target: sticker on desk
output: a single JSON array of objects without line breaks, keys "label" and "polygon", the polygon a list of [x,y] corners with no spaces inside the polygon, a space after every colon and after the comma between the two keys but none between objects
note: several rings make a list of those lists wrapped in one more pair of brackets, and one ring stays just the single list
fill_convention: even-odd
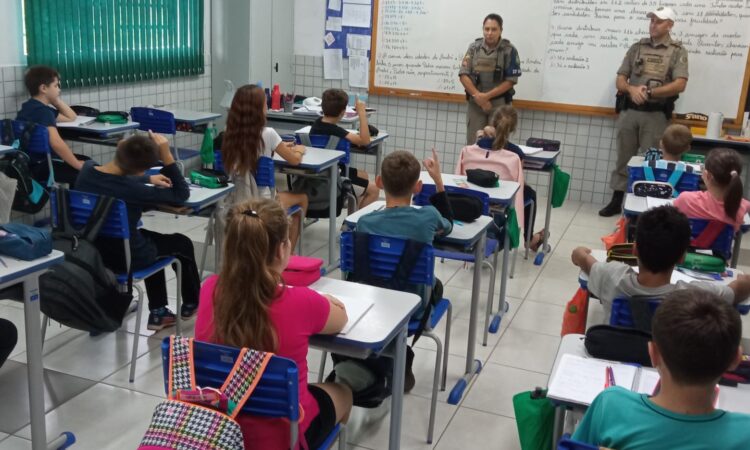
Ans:
[{"label": "sticker on desk", "polygon": [[464,188],[469,188],[469,186],[466,180],[462,178],[454,178],[454,183],[457,187]]}]

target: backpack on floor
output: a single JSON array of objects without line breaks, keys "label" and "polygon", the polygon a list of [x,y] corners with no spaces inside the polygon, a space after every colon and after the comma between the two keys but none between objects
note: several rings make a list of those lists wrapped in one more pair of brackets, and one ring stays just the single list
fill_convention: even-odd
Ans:
[{"label": "backpack on floor", "polygon": [[52,232],[53,248],[62,251],[65,255],[65,262],[52,267],[40,277],[41,307],[42,312],[54,320],[72,328],[93,332],[110,332],[118,329],[132,300],[131,285],[123,288],[118,284],[113,272],[104,266],[101,255],[94,244],[97,235],[104,223],[114,201],[111,197],[101,196],[85,227],[80,230],[74,228],[68,214],[68,190],[61,188],[55,191],[56,206],[58,222]]},{"label": "backpack on floor", "polygon": [[[16,147],[16,151],[0,159],[0,171],[9,177],[17,180],[16,190],[13,200],[12,209],[19,212],[33,214],[41,210],[46,204],[49,198],[48,192],[43,185],[33,179],[30,167],[32,163],[26,149],[33,133],[37,125],[30,122],[26,124],[20,137],[16,138],[11,119],[4,119],[2,123],[2,144]],[[52,177],[50,176],[48,187],[52,186]]]},{"label": "backpack on floor", "polygon": [[[292,192],[304,192],[308,197],[308,202],[307,218],[329,218],[329,199],[330,179],[321,177],[305,177],[299,176],[292,179]],[[340,215],[343,207],[345,198],[350,195],[356,199],[351,181],[347,178],[339,176],[338,181],[336,201],[336,217]]]},{"label": "backpack on floor", "polygon": [[167,399],[158,404],[154,411],[151,422],[138,449],[143,450],[180,450],[184,449],[205,450],[244,450],[243,436],[240,426],[235,420],[247,400],[257,385],[272,354],[243,348],[240,353],[233,368],[220,389],[196,387],[193,357],[193,339],[172,335],[170,339],[169,375]]}]

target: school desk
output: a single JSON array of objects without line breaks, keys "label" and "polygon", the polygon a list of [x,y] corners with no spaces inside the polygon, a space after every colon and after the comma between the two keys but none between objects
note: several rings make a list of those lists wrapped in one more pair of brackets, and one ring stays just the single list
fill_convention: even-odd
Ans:
[{"label": "school desk", "polygon": [[[64,261],[64,253],[54,249],[49,255],[30,261],[23,261],[7,256],[1,256],[3,263],[0,267],[0,290],[21,283],[23,284],[23,295],[27,360],[32,448],[35,450],[60,448],[74,438],[71,433],[64,433],[48,444],[46,438],[44,387],[41,332],[40,325],[40,303],[39,278],[48,268]],[[10,404],[4,407],[12,407]]]},{"label": "school desk", "polygon": [[[448,400],[449,404],[458,404],[466,388],[474,375],[478,374],[481,369],[481,362],[474,359],[476,340],[477,314],[481,283],[481,263],[484,259],[487,228],[491,225],[493,219],[489,216],[480,216],[476,221],[469,223],[454,223],[453,229],[449,235],[442,237],[437,237],[434,245],[439,247],[441,243],[450,244],[466,249],[473,249],[474,260],[472,292],[471,300],[465,374],[451,391]],[[359,218],[369,213],[383,209],[386,201],[376,201],[352,214],[346,217],[345,222],[350,228],[355,228]],[[505,299],[504,292],[501,287],[501,302]],[[506,232],[506,251],[508,244],[508,238]],[[501,316],[504,310],[501,306]]]},{"label": "school desk", "polygon": [[336,247],[336,230],[338,178],[339,173],[338,162],[346,155],[342,151],[322,149],[311,147],[307,147],[300,164],[295,166],[290,164],[277,153],[274,154],[274,165],[281,173],[309,177],[327,177],[329,181],[329,236],[328,241],[329,253],[327,273],[338,267],[338,259]]},{"label": "school desk", "polygon": [[555,151],[543,151],[530,155],[525,156],[523,161],[524,171],[544,172],[548,174],[549,180],[546,210],[545,213],[545,221],[543,241],[533,262],[537,265],[541,265],[545,254],[551,253],[551,247],[548,243],[550,232],[550,224],[552,208],[552,196],[554,181],[554,171],[553,166],[556,162],[561,150]]},{"label": "school desk", "polygon": [[[376,160],[376,165],[375,174],[379,175],[383,156],[385,153],[386,140],[389,138],[389,134],[383,130],[379,130],[378,136],[372,136],[369,144],[365,146],[350,146],[350,152],[352,153],[375,156]],[[309,134],[311,127],[309,125],[294,131],[296,135]],[[358,134],[358,130],[348,129],[346,130]]]},{"label": "school desk", "polygon": [[[463,175],[441,174],[443,182],[446,187],[451,186],[465,188],[485,193],[489,196],[490,203],[506,206],[514,206],[515,198],[520,187],[519,183],[511,181],[500,181],[498,187],[485,188],[472,183],[468,182],[467,177]],[[503,258],[500,285],[500,289],[498,310],[492,319],[493,330],[499,330],[500,323],[505,312],[507,312],[508,305],[506,301],[506,294],[508,278],[508,260],[510,248],[508,233],[505,233],[506,240],[503,244]],[[434,182],[427,171],[420,172],[420,179],[424,185],[434,185]],[[489,317],[493,314],[487,314],[485,322],[485,326],[483,338],[483,344],[486,345],[490,321]],[[483,259],[476,259],[480,263]],[[471,297],[474,298],[474,292]]]},{"label": "school desk", "polygon": [[330,353],[336,353],[364,360],[371,355],[384,355],[394,359],[393,378],[390,413],[389,449],[400,449],[403,402],[403,392],[408,323],[411,316],[421,303],[420,297],[416,294],[386,289],[324,277],[312,284],[309,288],[336,296],[350,296],[355,291],[360,299],[372,301],[373,305],[347,334],[329,335],[315,335],[310,338],[310,345]]},{"label": "school desk", "polygon": [[[277,131],[281,130],[285,132],[292,132],[301,126],[310,125],[322,116],[315,114],[303,114],[281,111],[273,111],[269,109],[267,112],[267,126],[276,129]],[[358,127],[359,119],[357,115],[350,117],[343,117],[339,123],[344,124],[354,127]]]},{"label": "school desk", "polygon": [[[750,413],[750,389],[721,386],[719,392],[719,407],[724,410],[733,412],[746,413]],[[587,354],[584,344],[585,336],[580,334],[568,334],[562,338],[559,346],[554,365],[549,378],[548,387],[557,375],[557,370],[563,355],[568,354],[583,357],[596,359]],[[587,409],[585,405],[570,402],[561,402],[555,401],[555,414],[553,430],[553,450],[557,449],[557,443],[563,435],[563,429],[565,413],[567,409],[583,413]]]},{"label": "school desk", "polygon": [[750,142],[744,142],[719,138],[708,138],[704,136],[693,136],[693,140],[691,145],[690,152],[695,153],[707,154],[711,149],[720,147],[734,149],[743,157],[743,186],[745,190],[745,197],[747,197],[748,188],[750,185]]}]

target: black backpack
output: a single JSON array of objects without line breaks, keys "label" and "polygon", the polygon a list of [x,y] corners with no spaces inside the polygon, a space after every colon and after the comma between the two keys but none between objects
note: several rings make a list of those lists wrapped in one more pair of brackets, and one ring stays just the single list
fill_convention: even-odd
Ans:
[{"label": "black backpack", "polygon": [[52,233],[54,248],[65,253],[65,261],[49,269],[49,271],[40,277],[41,307],[42,312],[54,320],[72,328],[93,332],[110,332],[118,329],[132,300],[132,279],[126,287],[119,286],[113,272],[104,266],[101,255],[94,244],[97,235],[105,221],[114,201],[111,197],[100,196],[95,208],[84,228],[80,230],[74,229],[68,214],[68,191],[64,189],[56,189],[55,194],[58,222]]},{"label": "black backpack", "polygon": [[[426,244],[418,241],[408,240],[392,278],[383,278],[373,275],[370,270],[368,254],[369,234],[360,232],[354,232],[355,258],[354,271],[347,273],[347,281],[359,282],[374,286],[403,291],[414,291],[413,287],[408,283],[408,276],[412,271],[422,250]],[[353,393],[353,402],[355,406],[367,408],[374,408],[380,405],[392,392],[393,359],[386,357],[376,356],[358,362],[363,366],[375,377],[376,381],[367,388]],[[423,330],[434,306],[430,302],[425,309],[418,329]],[[332,353],[332,358],[335,364],[348,359],[348,357]],[[327,377],[327,381],[335,381],[335,370]],[[443,295],[433,295],[430,300],[439,299]],[[419,337],[420,331],[415,337],[415,341]]]},{"label": "black backpack", "polygon": [[[9,177],[17,180],[17,184],[13,202],[12,209],[19,212],[33,214],[41,210],[47,203],[49,195],[46,189],[32,177],[30,158],[26,150],[32,135],[37,125],[30,122],[24,126],[23,134],[18,138],[18,151],[9,154],[0,160],[0,171]],[[2,123],[2,144],[12,146],[16,139],[11,119],[4,119]]]},{"label": "black backpack", "polygon": [[[329,199],[330,179],[321,177],[309,177],[297,176],[292,179],[291,190],[294,192],[304,192],[308,197],[308,204],[307,217],[319,219],[322,218],[329,218]],[[350,180],[344,176],[337,177],[338,182],[336,204],[336,217],[340,215],[344,204],[344,200],[349,196],[356,198],[352,184]]]}]

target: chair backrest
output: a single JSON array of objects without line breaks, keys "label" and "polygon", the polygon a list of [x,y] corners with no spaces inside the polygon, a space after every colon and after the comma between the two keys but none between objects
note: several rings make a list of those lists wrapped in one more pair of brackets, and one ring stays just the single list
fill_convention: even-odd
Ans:
[{"label": "chair backrest", "polygon": [[[270,359],[263,374],[251,396],[242,409],[243,413],[258,416],[273,418],[285,418],[291,421],[299,420],[299,402],[298,369],[295,362],[289,359],[274,355]],[[241,349],[202,342],[196,340],[193,347],[196,384],[201,387],[220,388],[233,367]],[[169,337],[165,337],[162,343],[162,362],[165,387],[165,393],[168,389],[169,351]]]},{"label": "chair backrest", "polygon": [[[46,127],[42,126],[36,126],[31,135],[26,149],[28,153],[49,154],[51,151],[49,140],[49,133]],[[28,123],[23,121],[13,120],[12,119],[11,124],[15,138],[19,139],[28,125]],[[10,138],[5,136],[5,131],[4,127],[0,127],[0,141],[5,141]],[[8,142],[8,146],[12,144],[12,142]]]},{"label": "chair backrest", "polygon": [[[471,189],[454,186],[445,186],[446,192],[450,194],[460,194],[478,198],[482,203],[482,215],[489,215],[489,209],[490,203],[489,196],[486,192],[476,191]],[[413,204],[423,206],[430,205],[430,197],[436,193],[436,186],[433,184],[424,184],[421,191],[413,197]]]},{"label": "chair backrest", "polygon": [[[106,221],[99,232],[99,236],[129,240],[130,236],[129,231],[127,211],[125,202],[119,199],[114,202]],[[72,225],[78,228],[84,226],[87,222],[93,211],[99,198],[98,194],[94,194],[70,190],[68,203],[70,208],[69,215],[72,221]],[[52,224],[57,227],[60,219],[57,215],[57,204],[56,195],[50,195],[51,203]]]},{"label": "chair backrest", "polygon": [[599,447],[594,445],[572,440],[568,434],[559,441],[557,446],[557,450],[599,450]]},{"label": "chair backrest", "polygon": [[261,156],[258,161],[255,177],[256,185],[259,187],[267,187],[272,190],[275,188],[275,176],[274,163],[272,158],[267,156]]},{"label": "chair backrest", "polygon": [[[633,192],[633,184],[638,181],[650,181],[669,182],[675,171],[674,169],[657,167],[646,167],[642,166],[628,167],[628,192]],[[686,172],[682,173],[678,180],[674,182],[675,192],[694,191],[699,190],[700,178],[700,173],[696,171]],[[648,180],[647,173],[647,169],[653,172],[653,180]]]},{"label": "chair backrest", "polygon": [[142,131],[146,131],[150,130],[156,133],[176,135],[176,125],[173,113],[153,108],[143,107],[132,107],[130,111],[131,119],[135,122],[139,123],[138,129]]},{"label": "chair backrest", "polygon": [[305,134],[300,133],[298,136],[301,144],[318,148],[343,151],[346,155],[339,161],[343,164],[349,164],[350,160],[350,152],[351,144],[349,140],[340,138],[336,136],[325,135]]},{"label": "chair backrest", "polygon": [[[407,239],[395,237],[389,237],[369,234],[368,251],[366,256],[369,262],[369,267],[372,275],[387,279],[394,278],[402,255],[407,246]],[[410,285],[426,285],[425,294],[432,288],[434,279],[434,253],[432,245],[425,245],[420,253],[414,266],[406,281]],[[348,231],[341,233],[340,247],[341,271],[353,273],[356,268],[356,251],[355,232]]]},{"label": "chair backrest", "polygon": [[[733,247],[733,242],[735,235],[734,229],[730,224],[716,223],[718,221],[707,219],[689,219],[691,230],[691,246],[698,249],[712,250],[726,261],[731,259]],[[698,239],[704,231],[711,233],[712,230],[707,229],[712,222],[715,223],[710,227],[718,227],[721,229],[711,243],[705,246],[704,239]]]},{"label": "chair backrest", "polygon": [[615,298],[613,302],[611,315],[609,319],[609,325],[632,328],[651,333],[651,323],[653,316],[662,299],[638,296],[633,298],[621,297]]}]

